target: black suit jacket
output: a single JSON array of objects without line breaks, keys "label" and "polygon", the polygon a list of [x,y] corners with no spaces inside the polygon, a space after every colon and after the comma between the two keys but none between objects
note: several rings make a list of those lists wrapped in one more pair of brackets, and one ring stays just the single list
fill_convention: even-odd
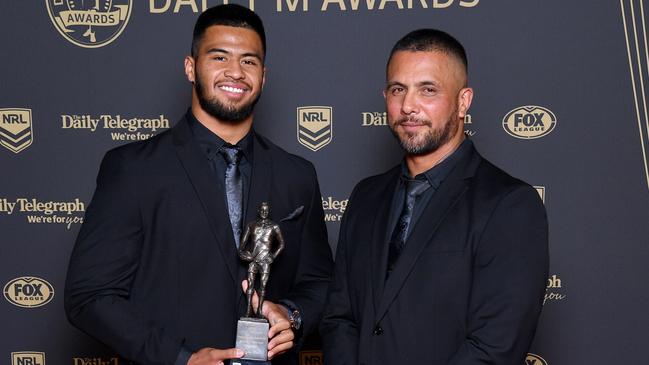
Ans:
[{"label": "black suit jacket", "polygon": [[359,364],[394,364],[463,365],[492,364],[507,365],[522,364],[533,337],[547,280],[548,260],[547,227],[545,211],[536,191],[528,185],[511,177],[485,160],[471,146],[471,152],[461,159],[436,191],[413,230],[390,277],[385,281],[388,245],[386,229],[391,199],[400,174],[400,167],[362,181],[355,187],[343,219],[337,251],[334,275],[321,328],[326,364],[344,365]]},{"label": "black suit jacket", "polygon": [[[238,257],[230,225],[224,193],[215,189],[216,179],[203,153],[194,141],[186,120],[182,120],[174,128],[147,141],[129,144],[110,151],[104,157],[97,180],[97,186],[70,260],[65,292],[65,306],[69,319],[74,325],[113,348],[122,356],[139,364],[173,364],[182,346],[193,351],[204,347],[227,348],[235,346],[236,321],[245,311],[246,300],[241,288],[247,267]],[[260,136],[254,135],[254,160],[246,222],[255,219],[260,202],[269,201],[271,209],[270,217],[280,225],[287,246],[273,265],[266,292],[269,300],[288,299],[301,308],[305,333],[316,327],[321,315],[333,264],[324,223],[321,198],[314,167],[304,159],[287,153]],[[296,363],[296,354],[278,357],[274,364]]]}]

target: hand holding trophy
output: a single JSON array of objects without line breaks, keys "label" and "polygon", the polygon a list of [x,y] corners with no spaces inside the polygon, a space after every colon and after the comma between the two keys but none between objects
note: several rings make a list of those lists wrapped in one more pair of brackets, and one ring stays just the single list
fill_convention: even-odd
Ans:
[{"label": "hand holding trophy", "polygon": [[[239,253],[240,259],[249,263],[248,270],[246,296],[247,294],[247,307],[245,316],[240,319],[237,326],[236,348],[241,349],[245,352],[242,363],[252,364],[256,363],[261,364],[266,363],[267,358],[269,323],[261,314],[266,293],[266,286],[269,277],[271,264],[284,248],[284,240],[278,224],[269,219],[270,205],[266,202],[261,203],[258,219],[247,224],[240,242]],[[258,284],[258,303],[257,308],[253,308],[253,298],[256,284]],[[273,252],[272,247],[274,239],[278,243],[277,247]]]}]

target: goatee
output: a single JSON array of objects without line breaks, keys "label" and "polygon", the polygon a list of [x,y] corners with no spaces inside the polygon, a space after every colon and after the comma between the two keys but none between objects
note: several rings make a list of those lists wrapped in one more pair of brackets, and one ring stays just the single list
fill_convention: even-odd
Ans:
[{"label": "goatee", "polygon": [[220,121],[234,123],[240,122],[248,118],[252,113],[256,104],[260,97],[260,93],[257,94],[253,100],[237,109],[236,107],[226,105],[220,102],[216,97],[209,99],[206,96],[205,85],[202,84],[200,76],[197,73],[195,83],[195,88],[200,106],[209,114]]},{"label": "goatee", "polygon": [[[415,119],[408,117],[403,117],[393,123],[389,123],[390,129],[392,133],[397,139],[402,149],[409,155],[424,155],[436,151],[442,146],[450,141],[452,137],[456,134],[459,127],[458,124],[451,119],[447,120],[442,129],[433,129],[431,120],[419,119]],[[399,124],[404,123],[410,121],[422,124],[429,127],[423,136],[420,134],[404,132],[403,136],[398,134],[396,130]]]}]

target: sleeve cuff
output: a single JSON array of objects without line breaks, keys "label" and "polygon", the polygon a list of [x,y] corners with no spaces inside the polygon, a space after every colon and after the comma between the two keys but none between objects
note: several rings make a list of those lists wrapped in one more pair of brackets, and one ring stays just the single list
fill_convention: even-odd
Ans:
[{"label": "sleeve cuff", "polygon": [[174,364],[175,365],[187,365],[188,362],[193,353],[184,347],[181,347],[180,351],[178,355]]},{"label": "sleeve cuff", "polygon": [[[297,350],[302,347],[304,340],[303,332],[304,324],[302,322],[301,328],[296,331],[294,329],[294,337],[295,335],[294,341],[295,347],[294,345],[294,350],[298,351]],[[300,307],[290,300],[286,299],[282,299],[275,302],[283,306],[287,309],[289,316],[294,310],[298,310],[301,313],[303,313]]]},{"label": "sleeve cuff", "polygon": [[287,299],[283,299],[278,301],[277,300],[277,304],[280,304],[287,308],[288,311],[291,312],[294,310],[297,310],[301,312],[299,313],[302,313],[301,309],[292,301]]}]

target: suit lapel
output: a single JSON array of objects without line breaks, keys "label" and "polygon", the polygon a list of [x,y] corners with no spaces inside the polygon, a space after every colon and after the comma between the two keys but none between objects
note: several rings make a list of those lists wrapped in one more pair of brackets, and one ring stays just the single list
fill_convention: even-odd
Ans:
[{"label": "suit lapel", "polygon": [[[270,197],[269,191],[270,191],[272,172],[268,145],[255,133],[253,140],[253,165],[247,202],[244,225],[256,219],[261,202],[265,201],[270,203],[269,199]],[[271,216],[272,214],[272,205],[271,207]]]},{"label": "suit lapel", "polygon": [[195,143],[191,143],[191,132],[187,120],[183,119],[173,129],[174,145],[178,157],[189,179],[192,184],[206,216],[220,252],[222,255],[235,284],[238,276],[238,256],[227,211],[227,207],[224,196],[216,188],[216,178],[201,150]]},{"label": "suit lapel", "polygon": [[388,173],[381,189],[377,191],[377,201],[379,202],[376,210],[372,210],[371,214],[375,214],[375,219],[373,224],[370,253],[371,257],[371,273],[372,281],[371,286],[373,294],[373,302],[375,306],[379,302],[384,288],[387,265],[387,234],[391,205],[398,180],[400,172],[400,167],[398,166]]},{"label": "suit lapel", "polygon": [[377,315],[377,322],[383,317],[411,272],[422,251],[432,240],[440,224],[451,209],[468,188],[470,180],[481,159],[472,146],[471,152],[461,160],[457,164],[437,190],[429,202],[408,238],[404,249],[393,271],[385,284],[385,288],[380,299]]},{"label": "suit lapel", "polygon": [[[270,203],[270,191],[272,172],[271,159],[268,146],[256,132],[253,139],[253,163],[249,188],[245,214],[242,224],[245,231],[245,226],[256,219],[261,202],[265,201]],[[238,261],[237,283],[239,283],[247,277],[247,266],[242,261]],[[246,298],[242,291],[240,301]],[[271,217],[273,212],[271,204]]]}]

